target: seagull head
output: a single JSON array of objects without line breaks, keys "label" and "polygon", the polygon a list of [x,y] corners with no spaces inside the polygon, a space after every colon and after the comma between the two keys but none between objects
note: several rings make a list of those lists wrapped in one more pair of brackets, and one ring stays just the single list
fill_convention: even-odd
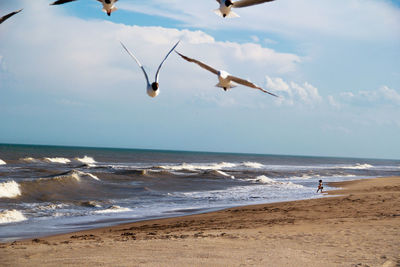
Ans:
[{"label": "seagull head", "polygon": [[154,81],[151,85],[152,89],[155,91],[157,91],[159,88],[159,83],[155,82]]},{"label": "seagull head", "polygon": [[233,4],[231,0],[225,0],[225,6],[228,7],[232,6]]}]

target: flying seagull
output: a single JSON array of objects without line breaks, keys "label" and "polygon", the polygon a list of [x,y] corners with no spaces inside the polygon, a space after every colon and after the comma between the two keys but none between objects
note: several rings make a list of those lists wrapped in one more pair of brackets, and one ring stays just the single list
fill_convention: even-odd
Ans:
[{"label": "flying seagull", "polygon": [[[113,5],[119,0],[96,0],[101,3],[102,3],[103,7],[103,11],[106,12],[108,16],[110,16],[112,12],[116,11],[118,9]],[[59,0],[49,4],[52,5],[59,5],[70,2],[76,1],[78,0]]]},{"label": "flying seagull", "polygon": [[226,91],[232,88],[237,86],[236,83],[239,84],[256,89],[260,90],[265,93],[269,94],[273,96],[278,97],[278,96],[272,93],[267,91],[260,87],[247,80],[242,79],[231,75],[225,71],[221,70],[222,71],[219,71],[199,61],[188,57],[183,55],[178,52],[175,52],[179,55],[184,59],[189,62],[195,63],[199,65],[201,67],[217,75],[219,81],[217,85],[216,83],[216,87],[218,87],[222,88]]},{"label": "flying seagull", "polygon": [[9,18],[18,13],[22,11],[24,9],[20,9],[20,10],[15,11],[8,14],[0,18],[0,24],[2,23]]},{"label": "flying seagull", "polygon": [[143,66],[135,56],[133,53],[129,51],[127,47],[121,42],[121,44],[123,47],[128,53],[136,62],[142,70],[144,74],[147,84],[147,94],[151,97],[156,97],[159,93],[159,76],[160,70],[163,64],[174,49],[176,48],[180,41],[178,41],[168,53],[160,64],[157,70],[155,77],[155,81],[151,84],[150,84],[148,76]]},{"label": "flying seagull", "polygon": [[261,4],[266,2],[270,2],[275,0],[240,0],[236,1],[228,0],[216,0],[220,5],[219,9],[213,10],[216,14],[225,18],[226,17],[231,17],[229,18],[236,17],[240,17],[235,12],[231,11],[231,7],[238,8],[247,7],[249,6]]}]

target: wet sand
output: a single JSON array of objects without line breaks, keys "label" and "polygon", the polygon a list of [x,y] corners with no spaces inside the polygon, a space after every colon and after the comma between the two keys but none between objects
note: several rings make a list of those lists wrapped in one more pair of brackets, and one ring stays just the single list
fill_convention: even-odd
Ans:
[{"label": "wet sand", "polygon": [[216,212],[168,219],[153,220],[35,239],[0,244],[0,266],[61,266],[65,265],[82,266],[294,266],[380,266],[390,267],[400,266],[400,177],[389,177],[329,184],[344,189],[328,192],[331,196],[319,199],[267,204],[234,208]]}]

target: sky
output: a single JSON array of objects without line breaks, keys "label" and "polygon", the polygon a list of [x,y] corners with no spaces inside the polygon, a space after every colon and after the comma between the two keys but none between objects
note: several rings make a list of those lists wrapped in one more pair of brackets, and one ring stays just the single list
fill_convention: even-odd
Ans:
[{"label": "sky", "polygon": [[[0,16],[21,8],[25,9],[0,25],[0,143],[37,144],[226,152],[400,159],[400,1],[378,0],[279,0],[252,7],[235,9],[240,18],[224,19],[212,12],[218,7],[217,1],[157,0],[119,0],[116,5],[118,9],[109,18],[101,9],[101,4],[93,0],[82,0],[58,6],[49,6],[50,0],[0,0]],[[145,79],[140,69],[121,47],[120,40],[139,58],[152,80],[161,60],[178,40],[182,40],[176,50],[236,76],[247,79],[280,96],[276,98],[257,90],[240,86],[226,92],[216,87],[217,77],[194,64],[185,61],[173,52],[160,72],[160,94],[155,98],[147,97]]]}]

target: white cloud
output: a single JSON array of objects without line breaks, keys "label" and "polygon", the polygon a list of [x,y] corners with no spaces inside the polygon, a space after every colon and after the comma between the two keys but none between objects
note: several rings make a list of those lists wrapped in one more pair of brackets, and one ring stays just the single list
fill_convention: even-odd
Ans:
[{"label": "white cloud", "polygon": [[370,106],[371,105],[375,106],[376,105],[389,105],[400,106],[400,92],[398,92],[394,89],[390,88],[387,86],[381,86],[379,89],[366,91],[367,90],[362,90],[354,92],[344,92],[339,95],[341,101],[348,104],[357,105],[362,105],[362,106],[366,105]]},{"label": "white cloud", "polygon": [[276,100],[278,104],[294,105],[299,104],[303,104],[313,106],[321,103],[322,99],[317,88],[310,84],[311,83],[306,82],[301,85],[294,82],[286,82],[281,78],[272,78],[266,75],[266,88],[279,95],[281,97]]},{"label": "white cloud", "polygon": [[340,109],[341,107],[340,103],[339,103],[335,100],[334,96],[330,95],[329,95],[327,99],[328,99],[328,103],[333,107],[337,109]]},{"label": "white cloud", "polygon": [[255,30],[265,32],[274,32],[299,38],[308,39],[311,34],[315,34],[353,39],[377,41],[399,39],[400,25],[400,9],[388,1],[368,0],[300,0],[294,1],[284,0],[268,3],[255,7],[244,8],[237,11],[242,19],[223,20],[210,11],[218,7],[217,3],[210,1],[191,1],[189,6],[186,0],[167,1],[163,0],[154,0],[143,3],[131,3],[127,2],[119,4],[120,8],[150,15],[161,16],[180,21],[189,26],[215,29],[230,28]]}]

